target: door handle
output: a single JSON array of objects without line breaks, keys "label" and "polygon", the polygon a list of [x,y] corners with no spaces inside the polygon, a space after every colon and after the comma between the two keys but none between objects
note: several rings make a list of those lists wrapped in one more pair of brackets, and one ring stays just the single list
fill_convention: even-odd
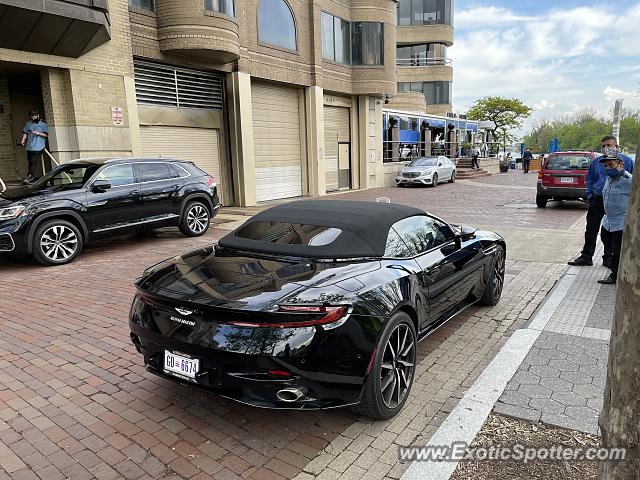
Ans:
[{"label": "door handle", "polygon": [[434,275],[438,274],[441,270],[441,267],[439,266],[433,266],[435,267],[428,268],[426,271],[426,273],[430,275]]},{"label": "door handle", "polygon": [[129,192],[129,195],[135,196],[140,195],[140,190],[133,190]]}]

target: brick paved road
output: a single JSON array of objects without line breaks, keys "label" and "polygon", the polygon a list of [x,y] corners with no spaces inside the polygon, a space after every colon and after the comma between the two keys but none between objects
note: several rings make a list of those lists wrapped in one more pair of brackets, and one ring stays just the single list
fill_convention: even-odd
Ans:
[{"label": "brick paved road", "polygon": [[[147,374],[128,337],[127,314],[133,292],[132,282],[145,267],[171,255],[214,241],[227,231],[216,228],[199,240],[187,239],[172,230],[89,246],[74,264],[47,270],[29,262],[0,261],[0,479],[117,478],[251,478],[255,479],[307,477],[322,473],[322,477],[399,477],[405,467],[396,461],[396,445],[425,441],[468,388],[516,326],[524,324],[559,275],[563,264],[521,261],[527,256],[516,250],[509,250],[508,279],[503,301],[496,308],[472,308],[436,332],[419,347],[420,363],[410,400],[400,416],[391,421],[373,423],[347,411],[311,412],[273,412],[248,407]],[[484,179],[482,184],[461,182],[432,189],[386,189],[348,194],[349,198],[374,198],[382,193],[398,201],[420,205],[453,221],[512,229],[505,204],[531,202],[531,185],[514,176],[507,187]],[[568,234],[584,211],[560,206],[542,211],[523,208],[518,229],[537,228]]]}]

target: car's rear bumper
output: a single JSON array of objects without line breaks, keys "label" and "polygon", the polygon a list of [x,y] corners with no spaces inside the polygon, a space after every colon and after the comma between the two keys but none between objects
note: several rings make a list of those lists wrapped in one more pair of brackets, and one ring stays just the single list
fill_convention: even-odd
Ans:
[{"label": "car's rear bumper", "polygon": [[[234,400],[259,407],[295,409],[311,409],[339,407],[358,403],[373,350],[362,350],[362,346],[351,341],[351,332],[358,330],[359,326],[354,318],[350,317],[345,324],[334,330],[325,331],[320,327],[292,328],[270,328],[240,327],[208,320],[196,313],[183,319],[186,323],[180,323],[181,316],[149,304],[136,297],[131,308],[129,325],[133,344],[143,356],[146,369],[152,373],[175,381],[200,387]],[[173,374],[164,367],[165,350],[199,360],[200,368],[194,379]],[[291,402],[281,401],[277,395],[280,390],[293,388],[304,392],[304,398]]]},{"label": "car's rear bumper", "polygon": [[537,187],[537,194],[544,197],[549,198],[574,199],[576,200],[581,199],[586,199],[586,188],[560,187],[546,187],[538,182]]}]

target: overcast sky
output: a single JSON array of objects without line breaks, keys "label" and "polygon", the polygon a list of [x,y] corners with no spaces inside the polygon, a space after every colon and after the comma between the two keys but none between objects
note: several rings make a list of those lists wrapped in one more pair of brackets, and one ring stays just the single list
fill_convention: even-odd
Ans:
[{"label": "overcast sky", "polygon": [[[455,0],[455,42],[448,52],[454,63],[454,111],[463,112],[478,98],[488,95],[495,95],[519,98],[536,110],[531,119],[549,118],[593,107],[603,113],[610,113],[616,98],[624,98],[624,106],[640,110],[640,0],[612,0],[604,2],[565,0],[561,2],[546,0]],[[532,120],[525,122],[525,130]]]}]

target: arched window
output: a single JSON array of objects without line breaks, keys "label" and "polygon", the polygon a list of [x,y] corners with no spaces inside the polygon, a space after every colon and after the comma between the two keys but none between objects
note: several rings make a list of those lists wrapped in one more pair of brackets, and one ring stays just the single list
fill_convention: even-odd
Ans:
[{"label": "arched window", "polygon": [[258,34],[259,42],[296,51],[296,30],[294,16],[288,4],[283,0],[260,0],[258,15]]}]

